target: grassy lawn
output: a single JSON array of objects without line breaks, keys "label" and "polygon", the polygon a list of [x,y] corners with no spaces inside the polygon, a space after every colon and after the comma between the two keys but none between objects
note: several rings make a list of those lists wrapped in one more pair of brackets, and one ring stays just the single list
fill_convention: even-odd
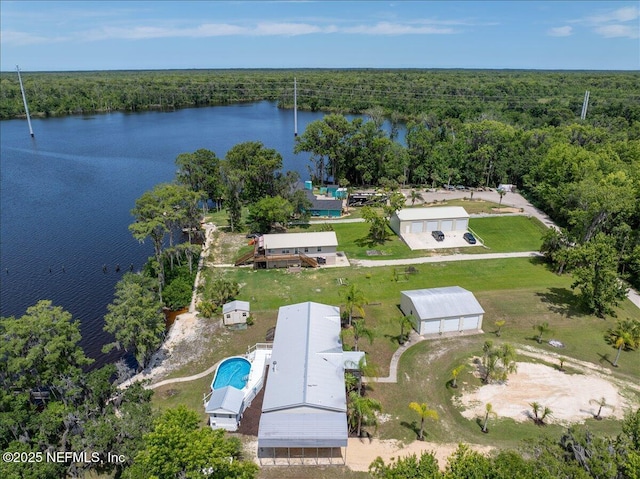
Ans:
[{"label": "grassy lawn", "polygon": [[541,239],[542,235],[547,229],[537,218],[522,216],[503,216],[499,217],[477,218],[471,218],[469,224],[471,229],[481,238],[490,252],[539,251],[541,244]]}]

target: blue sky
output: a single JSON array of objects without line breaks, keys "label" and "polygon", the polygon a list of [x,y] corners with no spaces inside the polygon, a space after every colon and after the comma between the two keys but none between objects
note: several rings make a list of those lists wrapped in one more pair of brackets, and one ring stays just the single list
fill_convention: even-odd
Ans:
[{"label": "blue sky", "polygon": [[198,1],[16,1],[0,0],[0,67],[2,71],[14,70],[17,63],[25,71],[71,70],[222,68],[484,68],[640,70],[640,2],[636,1],[448,1],[246,1],[242,2]]}]

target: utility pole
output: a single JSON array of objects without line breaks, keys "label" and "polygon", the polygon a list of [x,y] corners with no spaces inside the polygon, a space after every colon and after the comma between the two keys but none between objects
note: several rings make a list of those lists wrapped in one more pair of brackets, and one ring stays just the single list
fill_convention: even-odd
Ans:
[{"label": "utility pole", "polygon": [[295,77],[294,78],[294,137],[298,137],[297,118],[297,81]]},{"label": "utility pole", "polygon": [[23,85],[21,78],[19,66],[17,65],[16,65],[22,96],[24,104],[30,135],[33,139],[34,133],[32,128],[28,106],[26,97]]},{"label": "utility pole", "polygon": [[590,92],[587,90],[585,93],[585,95],[582,108],[581,116],[581,120],[585,120],[587,112],[589,97]]}]

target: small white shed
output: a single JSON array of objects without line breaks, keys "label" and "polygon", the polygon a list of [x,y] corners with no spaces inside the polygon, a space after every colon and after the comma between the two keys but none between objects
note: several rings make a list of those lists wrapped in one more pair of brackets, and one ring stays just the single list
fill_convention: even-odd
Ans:
[{"label": "small white shed", "polygon": [[226,386],[220,389],[214,389],[204,411],[209,415],[210,428],[215,429],[223,429],[229,431],[236,431],[241,419],[241,412],[243,409],[244,393],[240,390],[232,386]]},{"label": "small white shed", "polygon": [[401,292],[400,308],[405,315],[413,315],[416,319],[415,329],[420,335],[439,334],[450,332],[470,332],[474,331],[481,332],[484,310],[471,292],[458,286],[404,291]]},{"label": "small white shed", "polygon": [[242,301],[235,300],[235,301],[230,302],[223,305],[223,321],[224,325],[242,324],[246,324],[248,318],[250,314],[250,302]]}]

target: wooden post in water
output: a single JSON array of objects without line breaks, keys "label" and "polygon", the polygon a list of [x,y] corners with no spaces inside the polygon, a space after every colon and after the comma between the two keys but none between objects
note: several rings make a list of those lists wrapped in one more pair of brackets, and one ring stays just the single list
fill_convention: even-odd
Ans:
[{"label": "wooden post in water", "polygon": [[23,85],[21,78],[19,66],[17,64],[16,66],[17,72],[23,100],[24,105],[27,118],[28,125],[30,133],[30,135],[33,139],[34,133],[32,128],[28,106],[26,97]]},{"label": "wooden post in water", "polygon": [[294,78],[294,137],[298,137],[297,118],[297,81],[295,77]]}]

